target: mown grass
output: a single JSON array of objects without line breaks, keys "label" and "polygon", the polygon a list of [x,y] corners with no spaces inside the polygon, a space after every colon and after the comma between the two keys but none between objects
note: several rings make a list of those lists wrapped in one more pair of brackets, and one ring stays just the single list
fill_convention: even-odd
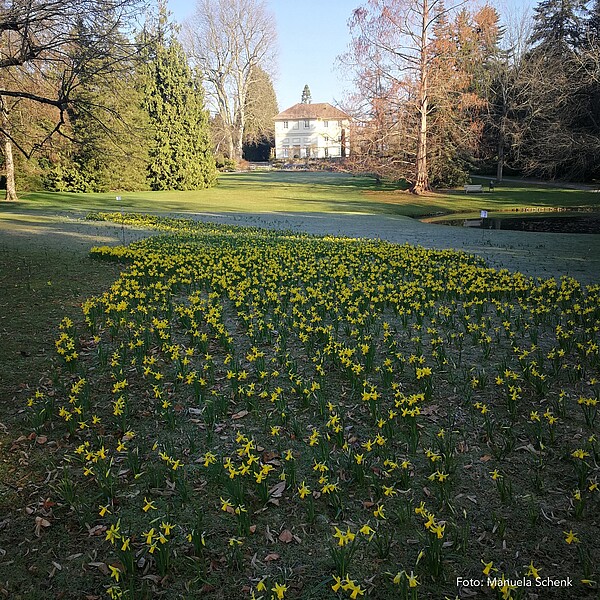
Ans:
[{"label": "mown grass", "polygon": [[[82,300],[92,294],[100,293],[115,279],[119,270],[117,265],[99,263],[90,259],[86,253],[46,248],[40,250],[19,244],[0,244],[0,332],[2,336],[2,354],[0,384],[0,396],[9,399],[16,389],[24,385],[35,386],[41,373],[49,369],[54,351],[52,337],[56,329],[56,324],[66,315],[72,318],[80,313]],[[7,413],[4,417],[15,418],[15,414]]]},{"label": "mown grass", "polygon": [[[84,304],[87,326],[76,312],[50,338],[60,340],[53,370],[40,378],[39,394],[27,389],[15,394],[27,437],[13,445],[12,462],[25,473],[34,461],[36,485],[13,491],[13,504],[28,511],[10,511],[1,580],[13,598],[107,596],[134,598],[251,598],[312,599],[366,597],[375,599],[456,597],[456,576],[480,577],[488,564],[491,575],[573,577],[575,588],[540,590],[546,598],[597,598],[599,476],[596,408],[599,390],[598,287],[582,288],[575,280],[535,281],[514,273],[490,271],[480,260],[461,253],[228,227],[125,217],[170,233],[128,248],[97,248],[95,257],[123,262],[124,275],[109,288],[99,262],[88,271],[105,294]],[[523,598],[519,591],[486,589],[478,597]],[[59,280],[68,288],[81,267]]]},{"label": "mown grass", "polygon": [[372,178],[336,173],[312,173],[266,172],[222,174],[216,187],[208,190],[184,192],[166,192],[120,193],[121,201],[116,201],[116,193],[96,194],[82,194],[39,192],[22,195],[21,201],[5,206],[0,204],[0,211],[54,211],[120,210],[140,212],[176,213],[229,212],[354,213],[403,215],[412,217],[456,213],[478,213],[482,208],[492,212],[537,207],[551,208],[580,207],[598,209],[600,195],[587,191],[504,182],[492,193],[466,195],[461,189],[415,196],[405,190],[406,186],[389,184],[378,185]]},{"label": "mown grass", "polygon": [[[24,424],[25,401],[37,387],[45,392],[60,389],[64,401],[66,390],[60,380],[54,343],[60,318],[70,316],[79,332],[85,332],[79,305],[87,297],[108,290],[121,268],[114,263],[92,261],[84,254],[63,249],[37,249],[36,243],[9,243],[0,246],[0,287],[2,347],[0,365],[1,426],[0,502],[0,551],[0,593],[16,599],[104,597],[110,580],[109,564],[120,566],[118,557],[111,555],[102,536],[90,536],[86,524],[99,523],[95,490],[74,474],[85,510],[73,510],[60,490],[64,475],[75,473],[63,457],[72,452],[74,441],[56,418],[42,429]],[[393,188],[378,189],[373,182],[339,175],[292,174],[226,175],[215,190],[184,193],[123,194],[124,202],[116,203],[113,195],[30,194],[21,203],[0,206],[0,218],[7,229],[13,224],[31,226],[32,231],[54,231],[55,218],[47,214],[108,208],[160,212],[374,212],[417,216],[455,210],[476,213],[500,193],[497,210],[535,206],[596,206],[598,194],[517,186],[490,194],[466,196],[460,192],[417,199]],[[561,573],[582,573],[582,564],[560,537],[560,532],[544,524],[537,535],[536,506],[549,515],[544,492],[536,491],[536,479],[521,481],[533,466],[515,455],[508,469],[525,491],[506,508],[482,482],[488,477],[487,460],[476,469],[479,479],[456,480],[458,504],[469,512],[475,531],[485,537],[471,545],[469,552],[495,561],[495,567],[517,570],[518,564],[500,549],[506,541],[509,550],[530,551],[536,566],[540,560],[546,576],[555,574],[555,562],[564,563]],[[333,525],[355,527],[355,518],[332,520],[329,507],[309,528],[305,513],[297,518],[298,507],[292,503],[281,509],[271,505],[268,519],[256,515],[260,539],[253,539],[248,547],[264,550],[258,561],[275,552],[281,558],[263,563],[272,581],[289,581],[288,598],[335,597],[331,589],[332,561],[324,562]],[[164,586],[152,559],[134,597],[153,597],[162,591],[169,597],[248,597],[245,586],[256,583],[261,571],[231,568],[226,548],[218,549],[235,522],[219,512],[218,488],[212,488],[211,540],[221,540],[208,550],[209,570],[202,576],[196,570],[198,563],[180,535],[179,556]],[[582,417],[565,423],[564,435],[551,445],[543,465],[542,483],[562,500],[556,519],[579,534],[588,548],[590,539],[595,539],[597,524],[592,517],[598,503],[593,494],[584,497],[583,519],[575,513],[578,502],[565,496],[575,477],[574,471],[565,481],[563,471],[574,468],[572,459],[555,449],[561,443],[584,442]],[[498,442],[487,440],[480,424],[474,422],[459,433],[472,441],[461,465],[478,464]],[[416,555],[404,549],[403,540],[416,550],[415,529],[394,521],[401,535],[391,549],[400,566],[408,568]],[[81,361],[97,381],[105,381],[96,391],[99,410],[106,410],[111,396],[106,371],[91,355]],[[437,583],[420,573],[421,598],[436,597],[443,589],[451,598],[456,590],[449,581]],[[254,419],[246,428],[263,441],[266,451],[281,452],[267,427]],[[454,570],[478,575],[477,562],[451,552],[448,559]],[[399,591],[387,580],[381,579],[381,589],[371,589],[370,596],[386,598]],[[178,419],[188,444],[200,427],[191,413],[191,423]],[[452,411],[473,410],[455,400],[451,389],[442,387],[443,405],[449,398]],[[303,544],[280,542],[277,534],[289,528],[302,539]],[[137,532],[137,551],[141,550],[142,514],[135,503],[139,515],[129,523]],[[546,533],[556,546],[556,553],[541,553],[539,541]],[[363,567],[383,574],[385,561],[367,559]],[[423,432],[434,444],[439,420],[436,416]],[[134,488],[121,499],[123,509],[140,499]],[[224,453],[235,446],[231,436],[214,443]],[[564,386],[572,401],[584,384],[575,383]],[[339,409],[347,409],[351,423],[356,406],[342,398]],[[143,435],[159,433],[143,419],[138,424]],[[461,501],[476,488],[477,509]],[[572,598],[571,590],[558,590],[543,597]],[[309,426],[319,422],[317,415],[299,417],[300,423]],[[588,585],[577,589],[577,597],[595,597]],[[208,241],[197,246],[198,252],[213,252],[215,243]],[[210,494],[203,488],[197,490],[204,509]],[[306,356],[299,345],[294,348],[294,359],[302,362]],[[284,426],[292,447],[300,436]],[[520,542],[519,531],[531,533],[531,543]],[[233,235],[227,241],[235,246],[245,237]],[[50,527],[36,527],[36,518],[48,520]],[[227,425],[220,435],[229,436],[237,427]],[[252,510],[260,511],[255,494],[251,494]],[[232,416],[237,400],[229,408],[224,422]],[[82,249],[87,240],[71,236]],[[364,505],[359,515],[373,519]],[[293,498],[289,487],[284,496],[285,503]],[[274,542],[265,536],[268,523]],[[244,552],[242,565],[253,558]],[[328,393],[337,397],[336,388],[328,387]],[[176,449],[185,451],[178,436]],[[309,464],[298,467],[311,474]],[[160,488],[149,485],[148,494]],[[416,342],[407,336],[407,347]],[[141,384],[134,394],[144,393]]]},{"label": "mown grass", "polygon": [[120,269],[118,265],[92,261],[86,253],[66,249],[48,248],[7,237],[0,244],[0,336],[2,340],[0,354],[0,482],[0,592],[4,597],[28,599],[55,597],[68,588],[68,581],[56,586],[48,577],[53,568],[52,560],[61,561],[72,552],[62,553],[72,542],[68,528],[57,532],[50,542],[35,535],[35,518],[27,514],[27,509],[42,504],[53,493],[44,483],[50,470],[54,468],[54,456],[60,447],[56,440],[46,445],[38,445],[39,452],[30,446],[36,442],[14,443],[22,435],[29,435],[31,431],[23,426],[23,409],[21,399],[33,390],[50,386],[56,364],[54,341],[57,325],[66,314],[76,320],[81,313],[81,302],[91,294],[100,293],[114,281]]}]

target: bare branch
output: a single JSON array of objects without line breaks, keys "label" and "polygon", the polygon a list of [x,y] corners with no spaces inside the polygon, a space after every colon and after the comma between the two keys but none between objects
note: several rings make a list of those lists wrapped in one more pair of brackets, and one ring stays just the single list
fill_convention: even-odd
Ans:
[{"label": "bare branch", "polygon": [[190,56],[204,76],[206,83],[208,100],[212,102],[212,108],[219,116],[223,127],[228,131],[229,143],[229,157],[241,159],[244,125],[245,127],[248,90],[254,68],[259,67],[269,74],[275,61],[276,35],[273,16],[268,12],[264,0],[199,0],[193,21],[183,29],[184,44]]}]

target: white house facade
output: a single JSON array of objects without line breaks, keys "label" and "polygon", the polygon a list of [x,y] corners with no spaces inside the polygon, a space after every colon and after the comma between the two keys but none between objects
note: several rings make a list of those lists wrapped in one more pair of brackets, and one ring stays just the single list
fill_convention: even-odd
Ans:
[{"label": "white house facade", "polygon": [[298,103],[275,116],[275,158],[280,159],[307,158],[336,158],[349,156],[350,148],[350,118],[347,114],[327,103]]}]

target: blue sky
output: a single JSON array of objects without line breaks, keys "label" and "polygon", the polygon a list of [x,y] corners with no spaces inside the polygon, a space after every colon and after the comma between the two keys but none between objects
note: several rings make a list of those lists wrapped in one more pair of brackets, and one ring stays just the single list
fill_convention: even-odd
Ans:
[{"label": "blue sky", "polygon": [[[346,51],[349,38],[347,22],[353,9],[362,4],[362,0],[267,0],[267,4],[275,18],[278,35],[278,61],[274,83],[280,111],[285,109],[300,101],[304,85],[308,84],[311,90],[313,102],[328,102],[334,105],[343,100],[344,92],[351,88],[351,82],[336,64],[337,57]],[[175,20],[181,23],[195,11],[195,0],[169,0],[169,7]],[[535,0],[495,0],[490,3],[496,6],[502,15],[512,5],[536,4]]]}]

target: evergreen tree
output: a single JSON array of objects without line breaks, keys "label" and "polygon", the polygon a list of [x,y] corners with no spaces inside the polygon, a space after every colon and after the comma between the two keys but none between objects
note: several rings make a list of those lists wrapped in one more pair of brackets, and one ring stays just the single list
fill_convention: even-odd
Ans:
[{"label": "evergreen tree", "polygon": [[539,49],[544,52],[562,53],[567,50],[577,48],[583,40],[584,32],[587,0],[542,0],[534,10],[534,24],[531,42],[538,45]]},{"label": "evergreen tree", "polygon": [[244,128],[244,156],[247,160],[264,161],[269,159],[271,149],[274,145],[274,117],[279,113],[276,95],[271,78],[267,72],[258,66],[253,69],[246,98],[246,120]]},{"label": "evergreen tree", "polygon": [[534,30],[530,40],[535,46],[525,57],[519,75],[517,92],[520,98],[518,144],[515,148],[519,165],[525,173],[543,177],[585,180],[597,175],[600,164],[600,130],[598,124],[597,93],[589,71],[589,57],[597,56],[597,52],[588,53],[590,20],[586,21],[586,0],[545,0],[536,7]]},{"label": "evergreen tree", "polygon": [[[147,134],[147,117],[142,108],[142,92],[134,62],[128,56],[120,56],[118,72],[106,68],[106,58],[88,62],[78,76],[77,89],[72,95],[74,101],[67,111],[70,143],[64,144],[60,148],[58,161],[54,160],[51,168],[45,177],[46,187],[61,191],[94,192],[147,189],[146,172],[148,139]],[[77,37],[81,43],[71,51],[75,54],[86,54],[85,32],[79,32]]]},{"label": "evergreen tree", "polygon": [[431,150],[429,163],[430,177],[433,185],[459,185],[468,179],[470,169],[478,156],[487,108],[486,93],[486,83],[492,59],[497,52],[501,31],[499,27],[499,14],[491,7],[486,5],[474,13],[464,8],[450,21],[442,11],[436,22],[432,47],[430,100],[431,106]]},{"label": "evergreen tree", "polygon": [[589,19],[587,24],[588,42],[596,46],[600,45],[600,0],[595,0],[595,1],[590,10]]},{"label": "evergreen tree", "polygon": [[312,101],[311,92],[309,87],[307,83],[303,89],[301,100],[301,103],[306,104],[310,104]]},{"label": "evergreen tree", "polygon": [[157,28],[154,33],[155,41],[148,45],[145,84],[145,106],[149,116],[153,138],[149,153],[148,175],[151,190],[185,190],[205,188],[214,185],[217,177],[209,130],[209,117],[204,105],[204,94],[199,75],[191,70],[183,49],[168,26],[165,8],[161,6]]}]

